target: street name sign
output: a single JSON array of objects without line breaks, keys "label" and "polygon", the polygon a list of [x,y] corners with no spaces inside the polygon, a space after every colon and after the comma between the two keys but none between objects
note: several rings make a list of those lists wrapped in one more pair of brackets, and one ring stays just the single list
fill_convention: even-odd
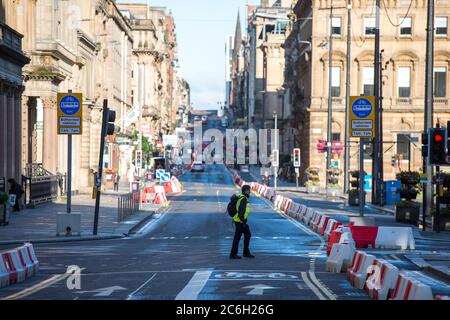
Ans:
[{"label": "street name sign", "polygon": [[374,108],[375,102],[375,96],[351,96],[350,99],[350,136],[360,138],[373,138],[375,131],[374,123],[375,119],[375,112]]},{"label": "street name sign", "polygon": [[57,93],[57,135],[82,135],[82,116],[83,112],[82,103],[82,93]]}]

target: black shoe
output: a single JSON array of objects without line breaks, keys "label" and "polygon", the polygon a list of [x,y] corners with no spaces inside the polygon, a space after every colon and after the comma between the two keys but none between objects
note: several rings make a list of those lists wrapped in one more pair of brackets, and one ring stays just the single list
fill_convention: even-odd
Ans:
[{"label": "black shoe", "polygon": [[242,257],[237,255],[230,255],[230,259],[242,259]]},{"label": "black shoe", "polygon": [[255,256],[251,254],[248,254],[243,256],[246,258],[255,258]]}]

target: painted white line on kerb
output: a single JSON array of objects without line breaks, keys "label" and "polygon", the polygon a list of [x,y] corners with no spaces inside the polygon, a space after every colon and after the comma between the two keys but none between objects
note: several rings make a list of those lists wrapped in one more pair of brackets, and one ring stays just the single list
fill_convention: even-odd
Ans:
[{"label": "painted white line on kerb", "polygon": [[197,298],[199,294],[206,284],[210,277],[212,273],[212,271],[197,271],[186,286],[184,288],[176,297],[175,300],[197,300]]},{"label": "painted white line on kerb", "polygon": [[316,295],[320,300],[326,300],[326,299],[322,294],[312,283],[308,278],[306,272],[301,272],[301,274],[302,278],[305,283]]}]

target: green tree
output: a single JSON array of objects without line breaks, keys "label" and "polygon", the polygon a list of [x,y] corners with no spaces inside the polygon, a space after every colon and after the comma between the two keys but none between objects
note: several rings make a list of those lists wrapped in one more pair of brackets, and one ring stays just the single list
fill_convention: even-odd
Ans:
[{"label": "green tree", "polygon": [[[143,157],[142,162],[143,160],[143,165],[148,165],[152,156],[154,150],[154,146],[152,145],[147,137],[143,136],[142,137],[142,151]],[[132,156],[134,162],[135,152],[138,148],[139,134],[137,130],[136,130],[132,133],[131,138],[131,140],[133,144],[134,147]]]}]

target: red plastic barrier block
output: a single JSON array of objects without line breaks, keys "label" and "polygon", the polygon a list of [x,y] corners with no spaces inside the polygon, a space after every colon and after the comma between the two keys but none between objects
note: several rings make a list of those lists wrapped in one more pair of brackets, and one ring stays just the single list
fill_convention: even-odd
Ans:
[{"label": "red plastic barrier block", "polygon": [[368,248],[370,245],[373,249],[374,248],[378,232],[378,227],[374,226],[356,226],[350,225],[350,228],[353,240],[355,241],[355,244],[356,248]]},{"label": "red plastic barrier block", "polygon": [[327,248],[327,256],[329,256],[330,255],[333,244],[338,243],[339,243],[342,233],[343,232],[339,231],[333,230],[335,231],[332,231],[329,237]]}]

